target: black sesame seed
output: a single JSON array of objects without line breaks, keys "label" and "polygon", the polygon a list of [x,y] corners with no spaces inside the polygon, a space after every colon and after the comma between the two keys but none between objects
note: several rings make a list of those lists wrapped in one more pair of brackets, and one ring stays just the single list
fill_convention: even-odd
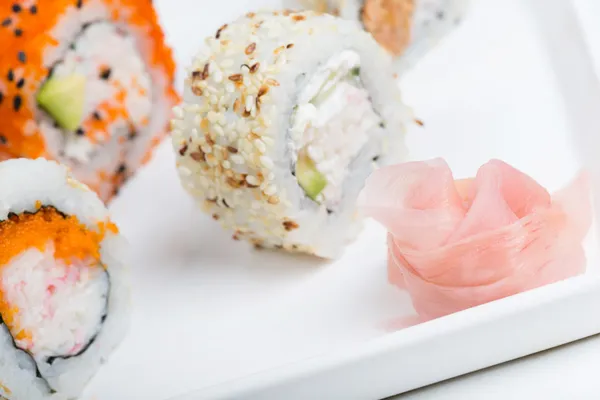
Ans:
[{"label": "black sesame seed", "polygon": [[22,104],[22,100],[21,96],[17,95],[16,95],[13,100],[13,105],[15,112],[18,112]]},{"label": "black sesame seed", "polygon": [[26,55],[24,51],[19,51],[17,55],[20,62],[25,63],[26,61]]},{"label": "black sesame seed", "polygon": [[21,30],[23,29],[17,28],[14,32],[15,36],[19,37],[22,36],[23,31]]},{"label": "black sesame seed", "polygon": [[7,139],[4,135],[0,134],[0,144],[5,144],[7,143]]},{"label": "black sesame seed", "polygon": [[294,176],[296,176],[296,172],[294,171],[291,172],[292,176],[296,177]]},{"label": "black sesame seed", "polygon": [[443,11],[440,11],[436,12],[436,15],[437,19],[442,20],[444,19],[445,15]]},{"label": "black sesame seed", "polygon": [[16,3],[14,5],[13,3],[12,10],[13,12],[17,13],[21,12],[22,9],[20,5]]},{"label": "black sesame seed", "polygon": [[16,86],[19,90],[20,89],[24,86],[25,82],[25,80],[26,79],[22,78],[17,82]]},{"label": "black sesame seed", "polygon": [[5,27],[9,26],[12,22],[11,18],[7,18],[3,20],[1,24],[4,28]]},{"label": "black sesame seed", "polygon": [[74,50],[76,46],[75,47],[75,43],[71,43],[69,46],[70,51],[71,50]]},{"label": "black sesame seed", "polygon": [[4,95],[1,91],[0,93],[0,104],[1,104],[4,98]]},{"label": "black sesame seed", "polygon": [[126,170],[127,168],[125,164],[123,163],[124,164],[120,164],[116,171],[117,174],[123,174]]},{"label": "black sesame seed", "polygon": [[76,135],[80,136],[83,136],[85,133],[83,129],[82,128],[79,128],[75,131]]},{"label": "black sesame seed", "polygon": [[86,23],[83,24],[81,29],[82,31],[87,29],[91,24],[90,22]]},{"label": "black sesame seed", "polygon": [[381,122],[380,121],[379,127],[381,128],[385,128],[385,123]]},{"label": "black sesame seed", "polygon": [[14,79],[14,73],[12,69],[9,69],[7,76],[7,79],[12,82]]},{"label": "black sesame seed", "polygon": [[60,124],[59,126],[58,122],[54,121],[53,123],[53,127],[57,129],[60,128]]},{"label": "black sesame seed", "polygon": [[129,132],[128,137],[129,140],[132,140],[136,138],[138,134],[138,133],[135,129],[131,129]]},{"label": "black sesame seed", "polygon": [[36,14],[37,12],[37,7],[36,5],[32,5],[30,8],[30,10],[29,10],[31,14]]},{"label": "black sesame seed", "polygon": [[112,72],[110,68],[108,68],[101,71],[100,76],[100,78],[104,80],[108,80],[110,77]]},{"label": "black sesame seed", "polygon": [[333,212],[333,210],[329,209],[326,210],[329,215],[331,215]]},{"label": "black sesame seed", "polygon": [[83,4],[83,0],[77,0],[76,4],[77,8],[81,8]]},{"label": "black sesame seed", "polygon": [[372,158],[373,163],[374,162],[379,161],[377,160],[381,157],[378,155]]},{"label": "black sesame seed", "polygon": [[92,115],[94,119],[99,121],[100,119],[101,121],[101,117],[100,114],[96,111],[94,111]]}]

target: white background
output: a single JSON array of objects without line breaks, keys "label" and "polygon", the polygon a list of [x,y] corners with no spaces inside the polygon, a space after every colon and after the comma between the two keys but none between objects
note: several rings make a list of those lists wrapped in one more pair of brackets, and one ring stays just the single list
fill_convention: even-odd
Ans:
[{"label": "white background", "polygon": [[[153,161],[126,187],[111,208],[120,227],[131,243],[135,306],[131,334],[90,385],[89,397],[98,400],[135,399],[160,400],[326,352],[387,335],[384,325],[394,318],[412,313],[406,295],[385,284],[385,255],[384,232],[371,225],[338,263],[314,266],[314,260],[255,252],[234,241],[208,217],[200,214],[178,184],[169,143],[163,144]],[[553,75],[530,20],[520,13],[521,0],[476,0],[475,16],[402,82],[405,98],[427,125],[421,131],[410,131],[409,140],[415,158],[444,156],[459,175],[471,175],[478,165],[495,156],[504,159],[529,173],[552,190],[564,184],[581,164],[573,149],[568,116]],[[493,398],[566,398],[568,393],[595,385],[600,358],[600,343],[596,339],[558,351],[405,396],[416,398],[486,399]],[[275,0],[224,0],[213,2],[190,0],[156,0],[156,4],[180,64],[187,65],[203,38],[234,17],[258,6],[273,4]],[[600,11],[600,3],[578,0],[588,10]],[[586,12],[592,26],[595,15]],[[542,142],[547,152],[536,151]]]}]

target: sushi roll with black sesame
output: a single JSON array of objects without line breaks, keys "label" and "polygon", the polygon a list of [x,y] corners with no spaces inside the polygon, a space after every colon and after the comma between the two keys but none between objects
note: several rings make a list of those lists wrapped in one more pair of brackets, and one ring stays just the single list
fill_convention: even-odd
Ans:
[{"label": "sushi roll with black sesame", "polygon": [[172,139],[177,157],[178,170],[184,186],[212,216],[233,232],[234,239],[245,239],[260,247],[277,248],[313,254],[326,258],[334,258],[355,235],[361,224],[355,213],[355,200],[366,178],[376,166],[404,159],[406,154],[404,144],[405,124],[410,118],[410,111],[403,105],[391,66],[391,57],[356,23],[325,14],[283,11],[259,14],[250,13],[232,23],[223,25],[215,35],[206,39],[206,45],[194,59],[187,76],[183,105],[175,108],[172,124]]},{"label": "sushi roll with black sesame", "polygon": [[322,12],[328,12],[346,19],[359,21],[366,30],[371,33],[378,43],[391,53],[395,59],[395,70],[399,73],[405,72],[457,26],[466,14],[470,0],[300,0],[300,3],[309,8]]},{"label": "sushi roll with black sesame", "polygon": [[73,399],[81,393],[85,385],[122,339],[128,327],[129,311],[129,293],[121,260],[122,244],[117,228],[110,220],[105,206],[95,193],[71,177],[66,168],[53,161],[21,159],[0,162],[0,182],[4,190],[0,191],[0,398],[12,400]]},{"label": "sushi roll with black sesame", "polygon": [[175,69],[171,51],[166,45],[151,2],[136,0],[10,0],[6,0],[0,10],[0,42],[3,46],[0,61],[0,159],[42,157],[56,160],[72,169],[75,176],[99,194],[102,200],[108,201],[141,164],[148,160],[153,149],[167,132],[170,109],[179,99],[173,87]]}]

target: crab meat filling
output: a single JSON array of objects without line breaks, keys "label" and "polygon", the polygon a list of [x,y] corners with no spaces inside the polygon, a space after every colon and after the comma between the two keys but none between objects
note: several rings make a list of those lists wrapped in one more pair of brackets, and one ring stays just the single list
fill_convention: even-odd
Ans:
[{"label": "crab meat filling", "polygon": [[360,56],[355,52],[348,49],[333,57],[316,71],[300,94],[292,116],[291,126],[291,152],[293,156],[294,173],[299,184],[309,198],[333,210],[341,201],[343,196],[343,184],[350,172],[349,167],[361,150],[372,138],[382,135],[383,125],[381,118],[373,109],[368,92],[363,86],[360,79]]},{"label": "crab meat filling", "polygon": [[0,222],[0,239],[3,248],[0,255],[0,314],[17,347],[28,352],[36,360],[48,360],[58,357],[69,357],[82,353],[100,330],[107,308],[107,300],[109,289],[109,277],[99,260],[99,244],[103,234],[88,229],[74,217],[61,215],[55,208],[45,207],[34,213],[13,214],[8,220]]}]

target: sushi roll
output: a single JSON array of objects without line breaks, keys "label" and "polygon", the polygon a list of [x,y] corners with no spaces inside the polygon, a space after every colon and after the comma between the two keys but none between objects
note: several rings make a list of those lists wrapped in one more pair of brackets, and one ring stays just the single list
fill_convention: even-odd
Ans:
[{"label": "sushi roll", "polygon": [[79,395],[88,381],[124,336],[128,327],[129,313],[129,294],[124,267],[121,263],[123,246],[117,227],[110,220],[106,208],[96,194],[71,176],[65,167],[48,160],[13,159],[0,163],[0,181],[4,189],[0,193],[0,398],[13,400],[72,399]]},{"label": "sushi roll", "polygon": [[221,27],[194,59],[187,75],[183,105],[174,109],[172,137],[180,177],[186,190],[217,220],[233,233],[233,239],[245,239],[257,246],[312,254],[325,258],[335,258],[362,225],[355,212],[355,200],[366,178],[376,166],[401,160],[407,155],[404,144],[405,124],[411,119],[409,109],[403,105],[391,66],[391,57],[356,23],[325,14],[283,11],[257,14],[251,13]]},{"label": "sushi roll", "polygon": [[366,30],[371,33],[378,43],[391,53],[395,59],[395,68],[398,73],[402,73],[409,69],[443,38],[451,32],[461,21],[465,15],[469,4],[469,0],[299,0],[306,7],[323,12],[328,12],[346,19],[359,21]]},{"label": "sushi roll", "polygon": [[3,45],[0,60],[0,159],[41,157],[56,160],[70,168],[76,178],[97,192],[103,201],[108,201],[139,166],[149,159],[152,149],[167,132],[170,109],[179,100],[173,86],[175,68],[171,51],[165,44],[163,34],[150,1],[121,0],[56,0],[48,1],[17,0],[4,2],[0,12],[0,41]]}]

